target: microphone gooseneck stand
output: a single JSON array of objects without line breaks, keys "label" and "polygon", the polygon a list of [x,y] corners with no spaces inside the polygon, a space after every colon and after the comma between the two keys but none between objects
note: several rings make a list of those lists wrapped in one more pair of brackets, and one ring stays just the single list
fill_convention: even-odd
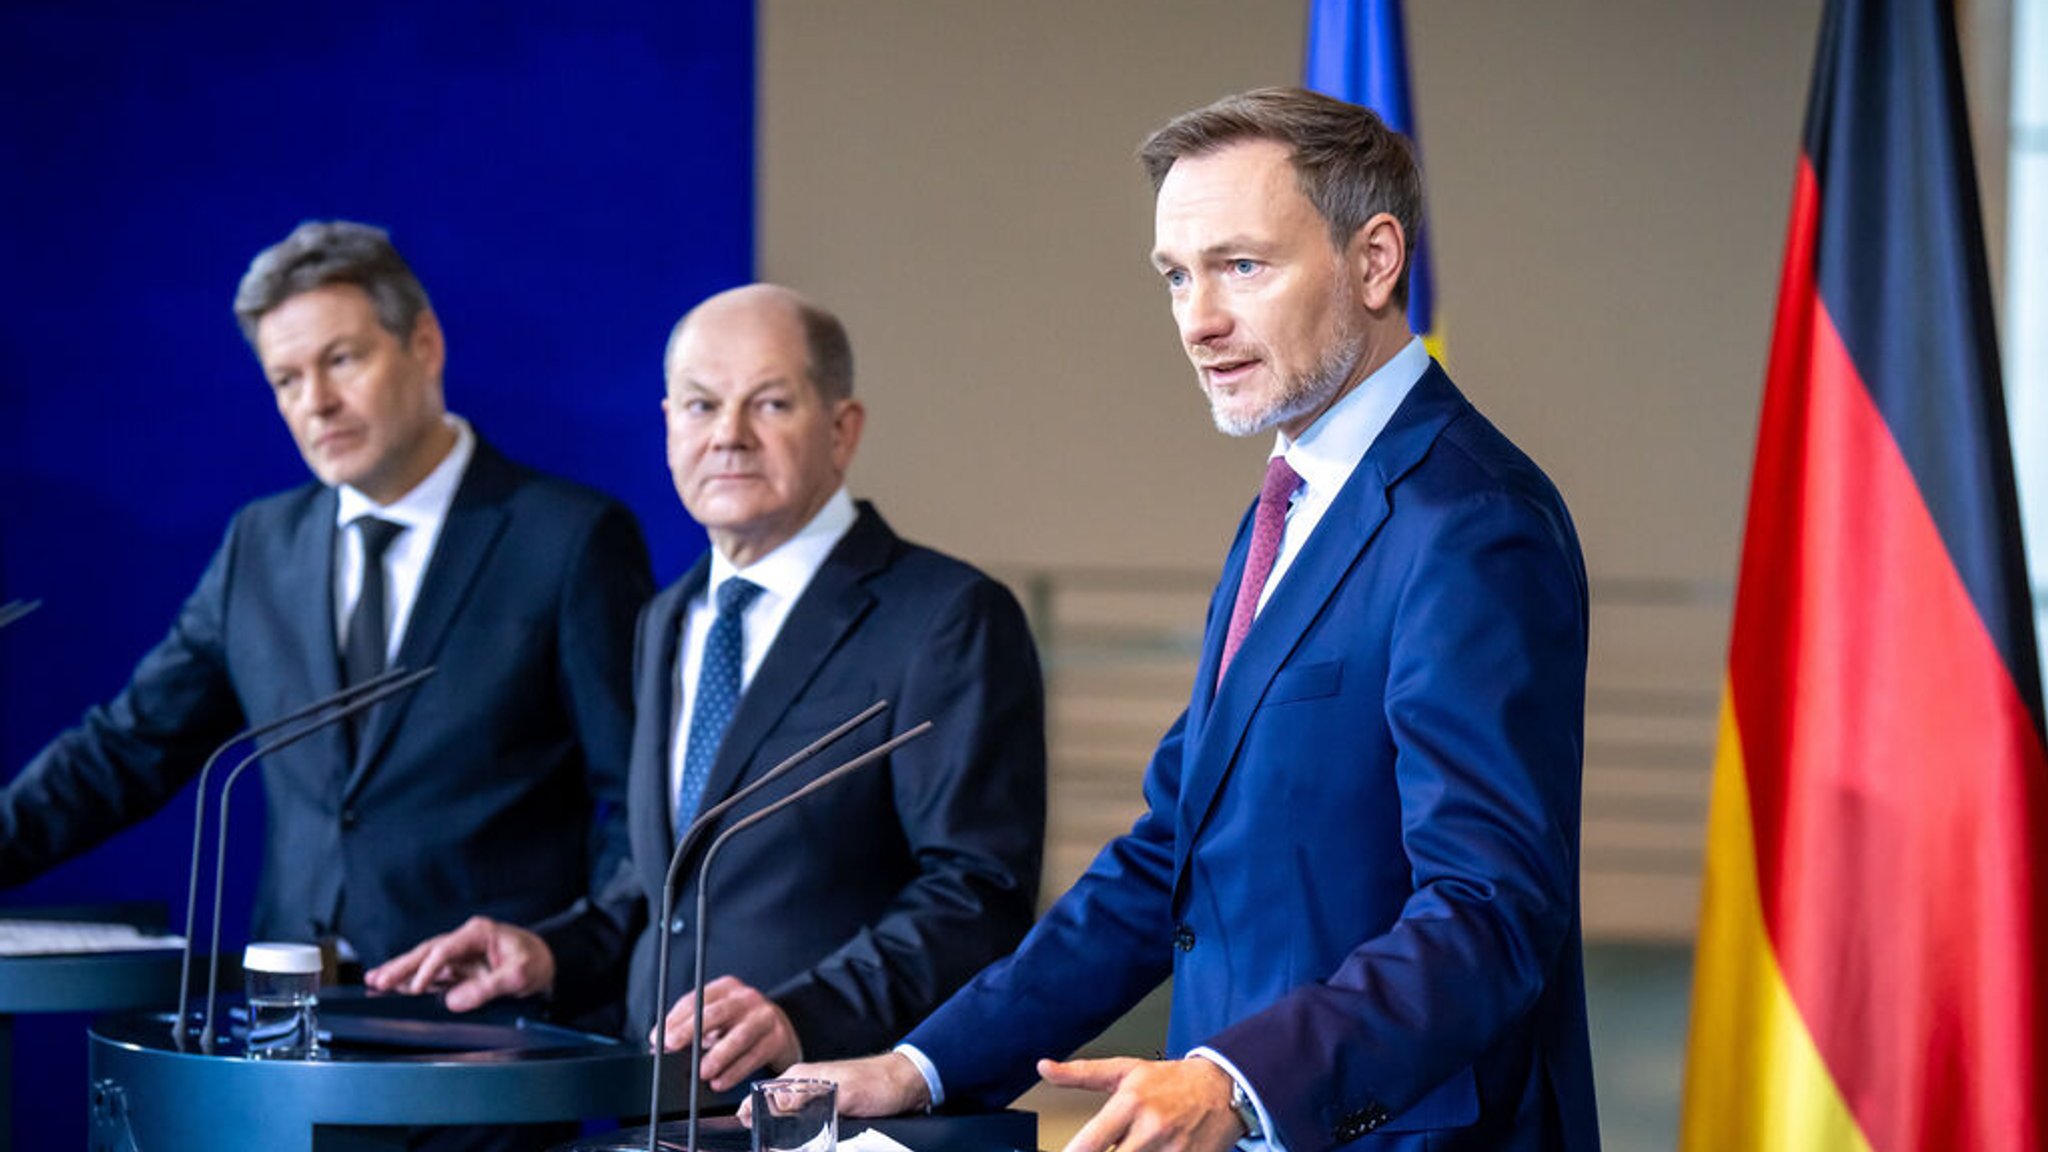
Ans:
[{"label": "microphone gooseneck stand", "polygon": [[[211,753],[198,774],[188,881],[188,900],[185,920],[177,1012],[172,1021],[173,1039],[180,1051],[184,1050],[189,1019],[190,973],[194,955],[194,934],[208,784],[215,764],[232,748],[246,741],[261,739],[281,729],[320,715],[327,710],[346,706],[360,697],[405,678],[409,674],[402,668],[395,668],[380,675],[326,696],[266,723],[243,730],[224,742]],[[220,898],[217,885],[216,905]]]},{"label": "microphone gooseneck stand", "polygon": [[[691,1050],[691,1072],[687,1126],[687,1149],[697,1152],[703,1030],[703,1006],[707,897],[706,889],[710,865],[717,851],[736,834],[863,767],[885,757],[895,750],[930,731],[934,724],[927,720],[861,755],[826,772],[790,794],[742,818],[718,835],[707,847],[697,875],[697,915],[694,938],[694,1022]],[[653,1138],[650,1133],[650,1152]]]},{"label": "microphone gooseneck stand", "polygon": [[237,763],[223,782],[218,799],[215,887],[209,954],[217,957],[210,966],[208,992],[200,1038],[202,1052],[213,1052],[219,968],[217,954],[222,915],[222,899],[228,835],[229,800],[232,788],[245,770],[262,757],[292,744],[414,686],[434,674],[437,668],[429,666],[362,693],[335,709],[261,746]]}]

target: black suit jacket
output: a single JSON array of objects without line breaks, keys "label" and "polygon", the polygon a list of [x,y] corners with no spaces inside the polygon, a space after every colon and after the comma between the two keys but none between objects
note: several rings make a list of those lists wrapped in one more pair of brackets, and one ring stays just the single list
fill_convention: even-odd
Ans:
[{"label": "black suit jacket", "polygon": [[[623,776],[630,729],[628,630],[652,586],[645,546],[630,512],[607,497],[513,464],[479,440],[428,564],[396,664],[439,667],[437,676],[374,710],[352,763],[342,728],[331,728],[272,756],[264,766],[269,823],[253,931],[261,938],[304,939],[337,932],[371,964],[457,924],[473,911],[523,921],[570,907],[624,854]],[[337,689],[340,676],[331,588],[337,495],[311,484],[245,506],[166,638],[142,659],[126,689],[47,747],[0,795],[0,883],[16,883],[100,842],[157,809],[194,776],[209,750],[246,725],[262,723]]]},{"label": "black suit jacket", "polygon": [[[969,566],[898,538],[865,502],[856,521],[800,597],[749,684],[720,750],[702,801],[707,808],[879,698],[893,708],[726,815],[724,827],[906,728],[932,719],[934,732],[739,835],[720,850],[710,879],[707,972],[735,976],[765,992],[789,1015],[809,1060],[869,1052],[895,1039],[989,961],[1006,953],[1031,925],[1042,857],[1045,789],[1042,682],[1021,608],[1005,588]],[[670,988],[657,999],[652,984],[661,883],[674,845],[669,788],[676,660],[684,611],[708,580],[708,557],[647,605],[636,644],[636,721],[629,794],[632,856],[601,907],[543,928],[558,962],[557,991],[567,1005],[618,987],[618,963],[631,952],[628,1036],[640,1036],[693,982],[691,938],[702,838],[685,867],[677,898]]]}]

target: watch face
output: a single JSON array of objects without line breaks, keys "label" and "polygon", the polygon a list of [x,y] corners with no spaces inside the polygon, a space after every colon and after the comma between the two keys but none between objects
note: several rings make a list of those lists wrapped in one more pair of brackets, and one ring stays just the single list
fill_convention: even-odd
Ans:
[{"label": "watch face", "polygon": [[1244,1087],[1240,1084],[1233,1082],[1231,1106],[1243,1125],[1247,1138],[1258,1138],[1261,1134],[1257,1111]]}]

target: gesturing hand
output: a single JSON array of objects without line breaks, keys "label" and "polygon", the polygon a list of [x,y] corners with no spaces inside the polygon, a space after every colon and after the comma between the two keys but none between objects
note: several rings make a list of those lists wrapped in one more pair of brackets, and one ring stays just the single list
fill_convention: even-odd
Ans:
[{"label": "gesturing hand", "polygon": [[470,1011],[498,998],[537,995],[551,990],[556,972],[555,958],[546,942],[529,930],[478,916],[473,917],[452,932],[433,937],[401,955],[365,973],[365,983],[374,991],[414,994],[442,991],[447,1009],[454,1012]]},{"label": "gesturing hand", "polygon": [[1067,1144],[1062,1152],[1102,1152],[1114,1145],[1120,1152],[1223,1152],[1244,1134],[1244,1127],[1231,1105],[1232,1081],[1218,1064],[1199,1058],[1164,1061],[1119,1058],[1063,1062],[1040,1060],[1038,1074],[1049,1084],[1108,1093],[1110,1098]]}]

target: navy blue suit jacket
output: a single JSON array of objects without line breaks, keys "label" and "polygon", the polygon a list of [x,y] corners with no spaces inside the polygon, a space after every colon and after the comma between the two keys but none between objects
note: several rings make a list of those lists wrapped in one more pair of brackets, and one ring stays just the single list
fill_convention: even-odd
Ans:
[{"label": "navy blue suit jacket", "polygon": [[[708,808],[880,698],[893,708],[725,816],[721,829],[907,728],[933,720],[933,732],[732,839],[717,855],[710,878],[707,973],[737,977],[770,996],[792,1020],[807,1060],[862,1054],[893,1040],[984,966],[1013,947],[1032,923],[1041,865],[1045,803],[1044,709],[1040,671],[1023,613],[1006,588],[965,564],[898,538],[871,506],[861,503],[859,516],[794,606],[745,691],[707,782],[702,804]],[[557,995],[568,1007],[630,981],[628,1036],[639,1038],[690,987],[697,870],[708,835],[686,857],[675,906],[670,987],[657,998],[653,985],[661,886],[675,842],[669,791],[677,656],[684,611],[708,580],[709,557],[650,602],[641,620],[635,660],[637,720],[629,785],[632,858],[598,907],[541,928],[558,960]]]},{"label": "navy blue suit jacket", "polygon": [[[535,920],[588,896],[593,872],[624,855],[623,780],[630,727],[629,640],[633,617],[652,588],[645,545],[630,512],[610,498],[515,465],[479,440],[424,576],[396,663],[411,668],[438,665],[438,675],[374,710],[352,763],[342,728],[331,728],[269,757],[263,768],[269,820],[253,933],[293,941],[338,933],[374,964],[479,912],[514,920]],[[310,484],[245,506],[165,639],[143,658],[123,692],[48,745],[0,795],[0,883],[16,883],[94,845],[159,808],[195,775],[209,750],[243,727],[264,722],[338,689],[340,681],[332,587],[336,494]]]},{"label": "navy blue suit jacket", "polygon": [[1585,1019],[1577,886],[1587,589],[1579,545],[1560,496],[1535,466],[1483,419],[1433,364],[1380,435],[1271,595],[1220,685],[1215,671],[1251,534],[1246,516],[1210,607],[1203,657],[1189,708],[1161,742],[1146,776],[1147,812],[1127,835],[1111,843],[1013,956],[984,973],[908,1038],[934,1060],[950,1100],[998,1104],[1028,1084],[1032,1057],[1070,1053],[1170,974],[1174,980],[1168,1047],[1175,1056],[1201,1044],[1221,1052],[1254,1086],[1289,1152],[1337,1148],[1590,1150],[1598,1147]]}]

